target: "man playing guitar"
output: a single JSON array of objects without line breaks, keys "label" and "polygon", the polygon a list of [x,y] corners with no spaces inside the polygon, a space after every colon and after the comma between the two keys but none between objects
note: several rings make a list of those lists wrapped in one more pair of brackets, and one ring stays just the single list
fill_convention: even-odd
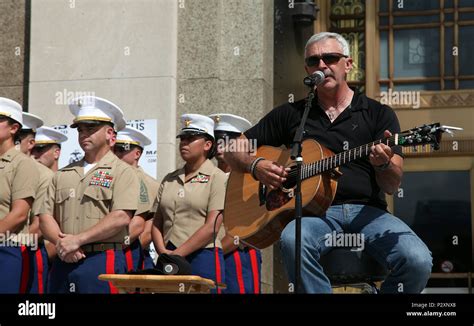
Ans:
[{"label": "man playing guitar", "polygon": [[[331,293],[331,285],[319,262],[321,256],[326,254],[335,247],[328,244],[327,237],[333,234],[352,233],[363,236],[365,251],[391,271],[381,287],[381,293],[419,293],[424,289],[431,273],[432,259],[430,251],[422,241],[406,224],[386,210],[385,193],[394,194],[401,183],[403,162],[400,146],[390,147],[382,143],[371,147],[369,158],[360,158],[340,167],[342,173],[334,200],[328,210],[320,216],[310,216],[302,218],[301,282],[303,291],[307,293]],[[305,47],[305,69],[309,75],[321,70],[326,78],[317,88],[305,128],[305,137],[314,139],[333,152],[338,153],[400,132],[399,122],[393,110],[389,107],[369,98],[348,86],[345,78],[352,68],[348,43],[341,35],[333,33],[319,33],[310,38]],[[304,109],[305,100],[292,103],[287,103],[272,110],[256,125],[244,133],[242,139],[256,139],[258,145],[290,146]],[[272,161],[253,157],[247,152],[229,152],[225,152],[225,159],[235,171],[248,172],[270,189],[279,188],[286,179],[290,170]],[[294,283],[295,247],[295,222],[291,221],[281,233],[280,246],[290,281]]]}]

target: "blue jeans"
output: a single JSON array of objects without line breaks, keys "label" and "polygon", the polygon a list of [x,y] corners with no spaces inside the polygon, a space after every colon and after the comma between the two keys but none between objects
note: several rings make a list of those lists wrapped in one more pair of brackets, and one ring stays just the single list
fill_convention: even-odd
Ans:
[{"label": "blue jeans", "polygon": [[[419,293],[424,289],[431,274],[432,262],[431,252],[423,242],[406,224],[396,217],[380,209],[370,206],[354,204],[332,205],[322,217],[303,217],[301,235],[301,280],[302,290],[306,293],[331,293],[331,284],[319,262],[321,256],[327,254],[335,245],[327,239],[342,232],[357,234],[364,240],[364,250],[377,261],[387,267],[390,272],[381,287],[381,293]],[[290,281],[294,283],[295,277],[295,222],[294,220],[283,230],[280,240],[280,247],[285,265]]]}]

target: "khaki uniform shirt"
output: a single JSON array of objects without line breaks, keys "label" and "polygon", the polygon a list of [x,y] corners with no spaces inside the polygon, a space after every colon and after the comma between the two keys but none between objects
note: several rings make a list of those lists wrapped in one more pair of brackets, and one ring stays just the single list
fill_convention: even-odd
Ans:
[{"label": "khaki uniform shirt", "polygon": [[32,207],[32,215],[34,216],[39,215],[41,206],[43,206],[45,201],[47,197],[47,190],[54,176],[54,172],[50,169],[44,165],[35,160],[34,159],[35,164],[38,169],[40,177],[38,187],[36,193],[36,197]]},{"label": "khaki uniform shirt", "polygon": [[[160,215],[163,221],[163,233],[165,245],[171,241],[177,248],[181,245],[195,233],[200,227],[204,225],[207,215],[212,211],[223,210],[224,206],[227,176],[209,160],[206,160],[192,178],[185,182],[185,174],[184,167],[169,174],[164,178],[160,186],[159,192],[153,208],[157,215]],[[220,248],[222,247],[220,240],[224,232],[222,226],[217,236],[216,242],[216,246]],[[212,239],[204,248],[209,248],[213,247]]]},{"label": "khaki uniform shirt", "polygon": [[[34,161],[27,156],[13,148],[0,157],[0,220],[6,217],[6,215],[10,212],[13,201],[20,199],[35,198],[39,180],[39,173]],[[25,226],[23,225],[16,230],[10,230],[11,233],[17,233]],[[28,224],[26,220],[24,224]]]},{"label": "khaki uniform shirt", "polygon": [[[140,194],[139,207],[135,215],[139,215],[143,213],[151,213],[154,204],[154,200],[157,196],[159,187],[160,186],[159,182],[150,176],[140,167],[136,168],[137,175],[140,181]],[[146,220],[152,218],[152,214],[148,214],[145,217]]]},{"label": "khaki uniform shirt", "polygon": [[[35,167],[38,171],[39,175],[39,182],[35,194],[35,199],[33,203],[32,208],[29,213],[28,220],[25,224],[23,228],[18,234],[29,234],[29,226],[32,222],[33,217],[39,214],[40,208],[44,203],[46,199],[47,195],[47,190],[52,179],[54,175],[53,171],[37,161],[30,157],[30,158],[34,163]],[[30,244],[26,242],[23,236],[20,241],[18,238],[17,242],[27,245]]]},{"label": "khaki uniform shirt", "polygon": [[[137,210],[139,194],[139,181],[132,167],[119,159],[110,151],[89,171],[84,176],[84,160],[69,165],[56,173],[48,189],[48,197],[44,205],[41,209],[41,213],[54,216],[62,231],[67,234],[79,234],[95,225],[110,212],[117,210]],[[128,227],[124,227],[122,231],[110,238],[100,241],[107,242],[122,243],[128,239]]]}]

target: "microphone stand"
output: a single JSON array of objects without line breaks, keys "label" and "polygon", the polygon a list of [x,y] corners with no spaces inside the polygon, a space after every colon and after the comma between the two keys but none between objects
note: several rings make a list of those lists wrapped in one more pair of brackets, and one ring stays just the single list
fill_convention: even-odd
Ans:
[{"label": "microphone stand", "polygon": [[291,159],[296,161],[297,173],[295,193],[295,262],[295,293],[302,293],[301,284],[301,231],[302,209],[301,179],[303,162],[302,151],[302,141],[304,133],[304,129],[314,97],[314,90],[311,89],[306,100],[304,112],[299,126],[295,134],[291,151]]}]

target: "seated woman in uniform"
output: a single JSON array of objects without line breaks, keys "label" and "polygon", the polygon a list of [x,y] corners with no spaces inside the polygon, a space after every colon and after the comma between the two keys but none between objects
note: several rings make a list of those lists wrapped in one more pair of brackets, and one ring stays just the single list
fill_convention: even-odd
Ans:
[{"label": "seated woman in uniform", "polygon": [[170,254],[184,256],[192,266],[192,274],[211,279],[218,282],[224,282],[225,273],[220,239],[223,235],[221,228],[225,196],[226,175],[210,161],[215,150],[214,122],[211,118],[197,114],[186,114],[181,117],[182,129],[178,136],[180,143],[179,147],[181,156],[185,163],[183,167],[165,176],[162,182],[153,208],[155,212],[152,233],[153,242],[159,254]]}]

